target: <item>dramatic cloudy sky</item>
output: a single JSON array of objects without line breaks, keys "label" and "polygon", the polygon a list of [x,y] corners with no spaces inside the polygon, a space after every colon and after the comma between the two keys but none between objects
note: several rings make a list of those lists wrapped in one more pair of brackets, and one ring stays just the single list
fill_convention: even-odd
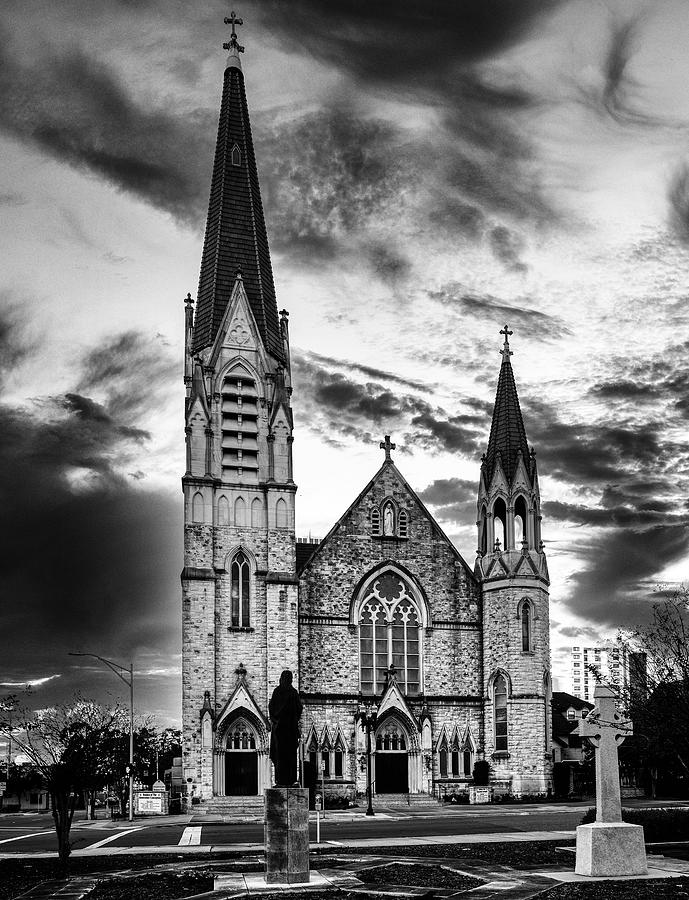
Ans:
[{"label": "dramatic cloudy sky", "polygon": [[[564,647],[600,639],[644,618],[655,586],[688,577],[689,252],[689,7],[684,0],[439,0],[435,2],[323,0],[245,0],[243,61],[280,305],[289,309],[294,354],[298,533],[321,537],[379,466],[381,435],[392,433],[399,467],[473,564],[478,465],[488,434],[504,321],[513,328],[513,361],[529,439],[538,452],[551,588],[555,674],[566,675]],[[139,705],[165,722],[178,718],[180,641],[183,296],[195,291],[222,79],[225,3],[172,0],[4,0],[0,14],[0,430],[2,692],[29,681],[40,704],[81,690],[86,696],[118,697],[121,687],[110,673],[67,656],[68,651],[90,651],[135,664]]]}]

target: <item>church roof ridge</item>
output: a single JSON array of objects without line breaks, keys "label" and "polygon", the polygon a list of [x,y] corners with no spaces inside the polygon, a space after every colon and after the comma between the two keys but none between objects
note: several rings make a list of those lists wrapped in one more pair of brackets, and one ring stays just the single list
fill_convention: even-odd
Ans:
[{"label": "church roof ridge", "polygon": [[266,350],[277,359],[284,359],[284,347],[280,329],[273,275],[243,75],[239,55],[245,49],[238,44],[235,26],[243,22],[233,13],[225,22],[232,25],[231,40],[222,46],[229,50],[224,80],[200,274],[192,352],[197,352],[212,344],[217,334],[238,273],[242,275],[247,295]]},{"label": "church roof ridge", "polygon": [[504,335],[504,344],[501,350],[502,360],[498,381],[488,446],[483,462],[485,469],[485,483],[489,484],[499,460],[508,482],[512,481],[517,468],[520,453],[531,478],[530,453],[518,397],[516,385],[510,359],[512,355],[508,339],[513,333],[507,325],[499,333]]}]

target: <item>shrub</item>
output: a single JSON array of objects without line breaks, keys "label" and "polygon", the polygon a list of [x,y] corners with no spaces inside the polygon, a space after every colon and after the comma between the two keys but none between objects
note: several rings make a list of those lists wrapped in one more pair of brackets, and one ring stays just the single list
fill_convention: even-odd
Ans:
[{"label": "shrub", "polygon": [[[671,808],[622,808],[622,818],[624,822],[644,826],[644,838],[646,842],[654,843],[689,840],[689,809],[683,807]],[[595,821],[596,815],[595,809],[589,808],[579,824],[588,824]]]},{"label": "shrub", "polygon": [[486,760],[477,760],[474,765],[473,770],[473,780],[475,785],[480,786],[484,786],[489,784],[490,774],[490,763]]}]

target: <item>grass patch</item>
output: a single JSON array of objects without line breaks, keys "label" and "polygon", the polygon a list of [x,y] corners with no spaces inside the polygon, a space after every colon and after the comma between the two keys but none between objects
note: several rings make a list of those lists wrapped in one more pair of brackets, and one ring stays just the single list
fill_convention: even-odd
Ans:
[{"label": "grass patch", "polygon": [[391,863],[362,870],[360,869],[355,873],[359,879],[366,884],[374,883],[449,889],[455,891],[462,891],[477,887],[484,883],[483,879],[469,876],[440,865],[430,865],[407,863]]},{"label": "grass patch", "polygon": [[[656,842],[689,840],[689,808],[669,807],[671,808],[622,808],[622,818],[625,823],[644,826],[644,838],[646,842],[657,843]],[[581,820],[581,824],[588,824],[594,822],[596,817],[596,810],[590,807]]]},{"label": "grass patch", "polygon": [[621,900],[676,900],[689,897],[689,879],[684,877],[677,879],[652,879],[641,881],[628,881],[623,884],[619,881],[589,883],[563,884],[548,890],[544,896],[549,900]]},{"label": "grass patch", "polygon": [[189,871],[171,872],[167,871],[121,876],[113,876],[99,883],[89,895],[90,900],[138,900],[177,900],[184,897],[213,890],[214,882],[213,872],[201,869]]}]

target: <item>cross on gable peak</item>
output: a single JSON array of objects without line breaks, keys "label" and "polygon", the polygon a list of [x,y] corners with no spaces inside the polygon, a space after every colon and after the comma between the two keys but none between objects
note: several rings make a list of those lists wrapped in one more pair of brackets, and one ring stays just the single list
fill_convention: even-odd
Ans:
[{"label": "cross on gable peak", "polygon": [[385,451],[385,461],[391,461],[390,451],[396,449],[396,444],[391,442],[389,435],[385,435],[384,440],[380,442],[379,447]]}]

